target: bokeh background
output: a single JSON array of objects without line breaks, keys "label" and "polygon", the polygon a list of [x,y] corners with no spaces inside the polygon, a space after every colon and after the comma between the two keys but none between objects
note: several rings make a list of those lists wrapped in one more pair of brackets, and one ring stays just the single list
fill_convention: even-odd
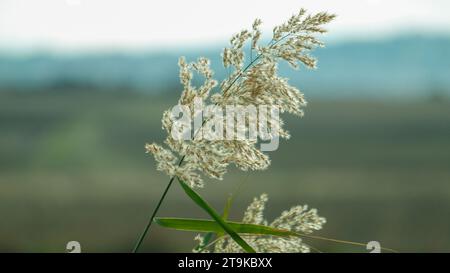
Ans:
[{"label": "bokeh background", "polygon": [[[162,141],[164,137],[160,122],[162,111],[175,104],[181,89],[178,79],[177,57],[183,55],[191,60],[203,55],[211,58],[218,80],[227,75],[220,64],[220,53],[232,34],[250,25],[255,17],[261,18],[267,32],[302,7],[315,11],[327,11],[338,14],[338,19],[329,26],[330,34],[325,37],[327,48],[316,50],[320,67],[315,71],[290,71],[283,64],[280,71],[306,94],[309,102],[304,119],[286,118],[293,137],[270,155],[274,163],[268,171],[247,173],[231,170],[221,182],[211,181],[200,193],[221,211],[229,194],[236,192],[230,218],[240,219],[244,209],[253,197],[265,192],[270,194],[266,215],[271,220],[285,209],[297,204],[310,204],[329,220],[318,236],[361,242],[376,240],[383,246],[406,252],[446,252],[450,250],[450,24],[449,1],[389,1],[385,0],[303,1],[162,1],[44,0],[40,1],[0,0],[0,252],[65,252],[66,242],[80,241],[83,252],[127,252],[131,250],[169,178],[155,171],[154,159],[144,153],[144,142]],[[187,252],[194,246],[194,234],[163,229],[154,225],[143,247],[146,252]],[[174,185],[158,215],[180,217],[208,217]],[[308,239],[309,244],[325,252],[366,252],[365,248]]]}]

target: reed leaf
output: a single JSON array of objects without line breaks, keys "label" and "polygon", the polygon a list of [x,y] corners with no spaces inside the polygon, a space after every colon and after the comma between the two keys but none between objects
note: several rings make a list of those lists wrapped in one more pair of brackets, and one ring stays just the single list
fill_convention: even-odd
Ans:
[{"label": "reed leaf", "polygon": [[220,227],[220,231],[224,231],[229,234],[232,239],[238,244],[247,252],[251,253],[255,253],[256,251],[240,237],[236,231],[228,225],[216,211],[197,193],[188,185],[180,179],[178,179],[181,186],[185,192],[194,202],[208,213],[219,227]]},{"label": "reed leaf", "polygon": [[[201,219],[181,218],[172,218],[160,217],[155,219],[156,223],[163,227],[175,229],[180,230],[196,232],[208,232],[219,233],[223,231],[221,227],[217,222],[210,220]],[[229,226],[236,232],[240,234],[267,235],[286,237],[291,236],[298,236],[297,233],[285,230],[273,228],[268,226],[252,224],[248,224],[237,222],[226,221],[225,223]]]}]

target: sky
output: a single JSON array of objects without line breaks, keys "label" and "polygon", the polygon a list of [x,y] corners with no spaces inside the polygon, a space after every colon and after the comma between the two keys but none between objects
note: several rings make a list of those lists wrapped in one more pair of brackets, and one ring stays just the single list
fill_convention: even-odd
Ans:
[{"label": "sky", "polygon": [[161,1],[139,0],[0,0],[0,49],[21,50],[45,49],[67,51],[153,49],[194,46],[224,42],[234,33],[246,27],[250,27],[255,18],[261,18],[263,22],[263,29],[271,33],[272,28],[303,7],[312,12],[325,11],[337,14],[338,18],[329,27],[331,39],[370,39],[407,33],[445,33],[450,35],[450,0],[312,0],[279,0],[273,1],[251,0],[165,0]]}]

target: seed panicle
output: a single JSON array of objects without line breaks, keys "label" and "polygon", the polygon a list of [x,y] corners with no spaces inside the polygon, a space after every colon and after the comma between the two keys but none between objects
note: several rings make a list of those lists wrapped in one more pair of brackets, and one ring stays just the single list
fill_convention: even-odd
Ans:
[{"label": "seed panicle", "polygon": [[[264,218],[263,214],[268,198],[267,194],[263,194],[258,198],[254,198],[253,202],[249,205],[244,214],[242,221],[243,223],[269,226],[274,228],[306,234],[308,234],[321,229],[326,222],[325,218],[318,216],[317,210],[313,209],[308,210],[308,206],[295,206],[288,210],[282,212],[282,214],[269,224]],[[254,235],[250,236],[246,236],[246,242],[250,244],[257,252],[266,253],[293,253],[298,252],[305,253],[310,252],[310,247],[298,236],[285,237],[273,236]],[[227,237],[222,237],[217,240],[214,245],[212,251],[218,253],[238,253],[243,252],[243,249],[231,239]],[[201,235],[196,235],[195,240],[199,241],[199,248],[194,249],[195,252],[210,252],[205,243],[205,238]]]},{"label": "seed panicle", "polygon": [[[229,105],[265,105],[278,107],[281,113],[287,112],[301,117],[307,103],[302,93],[295,87],[289,85],[288,79],[278,76],[278,63],[285,60],[294,68],[299,68],[301,64],[307,68],[316,68],[316,60],[308,53],[313,49],[324,45],[314,35],[326,32],[323,26],[331,21],[336,16],[323,12],[308,16],[303,8],[286,22],[274,28],[271,42],[266,45],[260,45],[261,33],[260,27],[262,23],[259,19],[254,20],[251,30],[243,30],[231,37],[229,47],[225,48],[222,53],[223,66],[232,70],[229,76],[220,83],[213,78],[214,74],[210,67],[210,61],[202,57],[195,62],[187,62],[183,56],[179,60],[179,76],[183,89],[178,104],[189,108],[194,117],[206,109],[206,104],[211,103],[219,107],[225,107]],[[178,133],[172,128],[173,123],[170,111],[165,111],[162,120],[163,128],[168,135],[165,141],[167,149],[154,143],[146,145],[146,152],[153,154],[157,164],[157,169],[164,172],[170,176],[176,176],[192,187],[204,187],[202,174],[215,179],[222,179],[230,163],[243,170],[265,170],[270,164],[270,158],[256,146],[259,141],[251,140],[206,140],[195,136],[208,133],[203,125],[208,125],[208,121],[204,122],[201,128],[197,128],[192,139],[188,141],[175,139],[173,135]],[[283,121],[279,120],[277,124],[268,118],[268,122],[272,130],[270,137],[290,138],[289,132],[283,128]],[[255,58],[246,61],[244,50],[246,43],[250,44],[251,50],[255,52]],[[195,75],[199,75],[203,80],[200,86],[195,86],[192,82]],[[246,117],[246,123],[251,125],[254,121],[250,117]],[[202,105],[199,109],[193,110],[199,100]],[[219,92],[211,94],[218,85]]]}]

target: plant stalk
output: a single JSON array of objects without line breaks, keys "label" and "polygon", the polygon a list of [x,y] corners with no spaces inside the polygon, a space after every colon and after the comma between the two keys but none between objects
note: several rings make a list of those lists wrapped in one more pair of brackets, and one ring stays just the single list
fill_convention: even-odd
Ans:
[{"label": "plant stalk", "polygon": [[158,203],[153,212],[151,217],[148,222],[143,232],[139,238],[133,250],[133,253],[137,253],[145,237],[148,232],[157,213],[163,201],[175,178],[174,175],[170,180],[161,197]]},{"label": "plant stalk", "polygon": [[[177,176],[172,176],[161,197],[158,203],[153,212],[151,217],[148,222],[143,232],[139,238],[133,250],[133,253],[137,253],[150,228],[157,213],[169,190],[174,181],[176,177]],[[179,166],[183,163],[185,156],[183,156],[180,160],[179,165],[178,163]]]}]

